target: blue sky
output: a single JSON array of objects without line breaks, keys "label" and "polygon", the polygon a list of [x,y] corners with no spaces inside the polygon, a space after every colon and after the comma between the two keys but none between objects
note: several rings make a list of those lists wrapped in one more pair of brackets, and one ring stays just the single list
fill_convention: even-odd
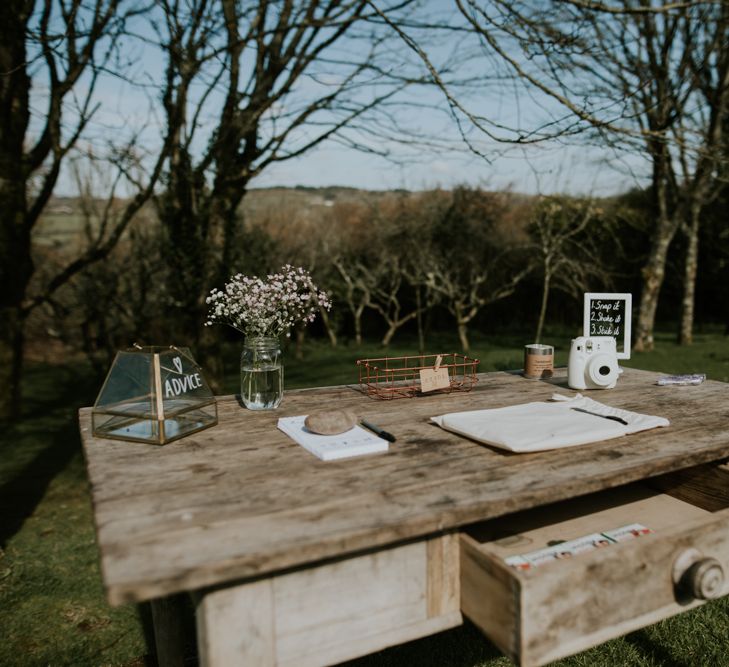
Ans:
[{"label": "blue sky", "polygon": [[[341,185],[376,190],[399,188],[420,190],[438,187],[448,188],[461,184],[480,185],[490,189],[510,189],[517,192],[536,194],[561,193],[601,196],[622,192],[636,184],[636,176],[611,154],[594,149],[553,144],[537,147],[526,151],[514,149],[495,153],[491,162],[465,151],[453,151],[450,155],[425,153],[420,160],[401,165],[338,146],[325,146],[291,162],[272,166],[254,182],[254,187],[306,185],[315,186]],[[634,171],[641,168],[640,160],[633,159]]]},{"label": "blue sky", "polygon": [[[570,145],[554,141],[526,148],[493,143],[466,126],[470,137],[483,153],[483,158],[468,150],[461,140],[454,121],[444,110],[444,98],[440,92],[415,89],[410,94],[418,107],[398,114],[398,121],[405,131],[425,137],[438,137],[440,145],[436,150],[391,142],[386,146],[394,159],[387,159],[355,150],[330,140],[298,158],[271,165],[251,183],[251,187],[339,185],[377,190],[400,188],[417,190],[466,184],[529,193],[564,192],[574,194],[607,195],[623,191],[641,181],[645,167],[637,157],[626,159],[586,145],[573,138]],[[142,144],[152,152],[163,128],[163,118],[159,112],[159,90],[154,83],[161,79],[164,63],[160,50],[139,42],[129,45],[127,55],[136,62],[130,73],[135,85],[107,77],[100,82],[97,93],[101,106],[89,128],[87,145],[98,153],[98,147],[136,128],[144,127]],[[481,87],[470,87],[463,92],[463,104],[473,113],[510,126],[531,127],[560,113],[545,97],[488,81]],[[447,34],[440,39],[429,43],[429,54],[435,61],[467,48]],[[460,74],[481,73],[494,64],[478,58],[468,58]],[[75,188],[69,169],[65,169],[55,193],[63,195],[74,194]],[[43,82],[35,82],[35,103],[40,112],[44,107]],[[441,5],[435,0],[429,4],[439,12]],[[376,139],[367,139],[373,147],[381,148]]]}]

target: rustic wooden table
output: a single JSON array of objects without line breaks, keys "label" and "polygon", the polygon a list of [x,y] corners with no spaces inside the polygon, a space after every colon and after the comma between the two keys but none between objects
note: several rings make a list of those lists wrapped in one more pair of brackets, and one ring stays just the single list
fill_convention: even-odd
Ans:
[{"label": "rustic wooden table", "polygon": [[[517,456],[466,440],[428,423],[432,415],[548,399],[556,391],[568,392],[564,372],[549,381],[529,381],[512,372],[481,374],[474,391],[390,401],[371,400],[350,386],[288,391],[279,410],[255,412],[241,408],[235,397],[219,397],[219,425],[164,447],[92,438],[89,407],[80,410],[80,425],[91,485],[104,585],[111,604],[156,600],[155,617],[161,634],[174,633],[164,601],[174,594],[190,591],[195,599],[200,657],[203,665],[322,665],[341,661],[461,623],[460,528],[470,524],[729,457],[729,385],[710,381],[696,387],[657,387],[655,373],[626,369],[615,389],[590,395],[615,407],[668,417],[671,427],[579,447]],[[322,463],[275,428],[278,418],[325,408],[348,408],[398,436],[388,454]],[[173,647],[162,645],[162,658],[171,664],[180,660]],[[541,659],[521,656],[523,664],[537,664]]]}]

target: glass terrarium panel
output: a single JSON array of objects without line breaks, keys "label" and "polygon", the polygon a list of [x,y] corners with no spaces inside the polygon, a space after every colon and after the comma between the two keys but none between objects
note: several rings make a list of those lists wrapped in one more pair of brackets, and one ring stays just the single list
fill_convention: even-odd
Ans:
[{"label": "glass terrarium panel", "polygon": [[213,402],[213,395],[205,380],[201,371],[187,348],[171,348],[159,354],[160,380],[159,388],[162,398],[162,408],[165,417],[185,412],[197,406]]},{"label": "glass terrarium panel", "polygon": [[179,414],[173,418],[165,419],[163,423],[163,429],[165,442],[169,442],[186,436],[213,425],[217,424],[217,413],[216,404],[214,404],[191,410],[182,414]]},{"label": "glass terrarium panel", "polygon": [[119,352],[97,399],[92,415],[93,433],[100,437],[164,444],[213,425],[217,424],[217,407],[214,397],[199,368],[187,348],[167,347],[146,347]]},{"label": "glass terrarium panel", "polygon": [[217,414],[215,403],[199,408],[195,408],[184,413],[162,420],[158,420],[154,418],[132,417],[125,417],[114,414],[106,414],[102,412],[94,412],[92,421],[95,436],[158,444],[165,444],[217,424]]},{"label": "glass terrarium panel", "polygon": [[154,378],[153,355],[134,350],[118,352],[95,404],[95,409],[102,409],[128,415],[150,416],[154,415],[153,394]]},{"label": "glass terrarium panel", "polygon": [[160,422],[155,418],[149,416],[145,417],[140,415],[131,417],[94,411],[92,418],[94,436],[161,444],[161,435]]}]

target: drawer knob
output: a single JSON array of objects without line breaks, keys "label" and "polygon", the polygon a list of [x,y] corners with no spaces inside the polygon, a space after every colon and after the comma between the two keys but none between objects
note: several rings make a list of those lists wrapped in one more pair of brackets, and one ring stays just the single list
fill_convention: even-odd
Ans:
[{"label": "drawer knob", "polygon": [[714,558],[702,558],[692,564],[686,572],[683,578],[687,590],[695,599],[710,600],[721,596],[724,582],[724,574],[722,566],[719,561]]}]

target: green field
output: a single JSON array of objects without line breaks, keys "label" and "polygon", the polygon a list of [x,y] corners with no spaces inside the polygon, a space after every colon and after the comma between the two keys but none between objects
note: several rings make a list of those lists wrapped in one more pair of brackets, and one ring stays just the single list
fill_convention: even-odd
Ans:
[{"label": "green field", "polygon": [[[128,606],[114,609],[105,604],[98,566],[89,493],[76,425],[77,408],[92,403],[100,384],[85,365],[30,366],[25,380],[25,418],[0,436],[0,612],[0,666],[141,666],[153,664],[148,643],[149,621],[147,607]],[[556,664],[562,665],[709,666],[729,665],[729,602],[720,600]],[[492,667],[511,664],[468,623],[461,628],[394,648],[351,663],[351,667],[411,666]],[[729,339],[717,334],[699,334],[693,348],[678,348],[668,335],[659,338],[656,352],[635,356],[627,365],[670,372],[706,372],[711,379],[729,381]],[[356,382],[356,358],[382,356],[381,348],[341,346],[334,350],[317,341],[306,348],[304,361],[295,360],[292,350],[286,354],[286,388]],[[473,355],[481,359],[481,370],[507,369],[521,366],[520,338],[512,337],[475,339]],[[231,350],[226,360],[228,371],[226,391],[237,391],[236,350]],[[455,341],[445,338],[432,341],[429,349],[444,351],[455,349]],[[390,355],[412,353],[414,348],[399,344],[388,351]],[[567,351],[558,349],[558,363],[565,363]]]}]

